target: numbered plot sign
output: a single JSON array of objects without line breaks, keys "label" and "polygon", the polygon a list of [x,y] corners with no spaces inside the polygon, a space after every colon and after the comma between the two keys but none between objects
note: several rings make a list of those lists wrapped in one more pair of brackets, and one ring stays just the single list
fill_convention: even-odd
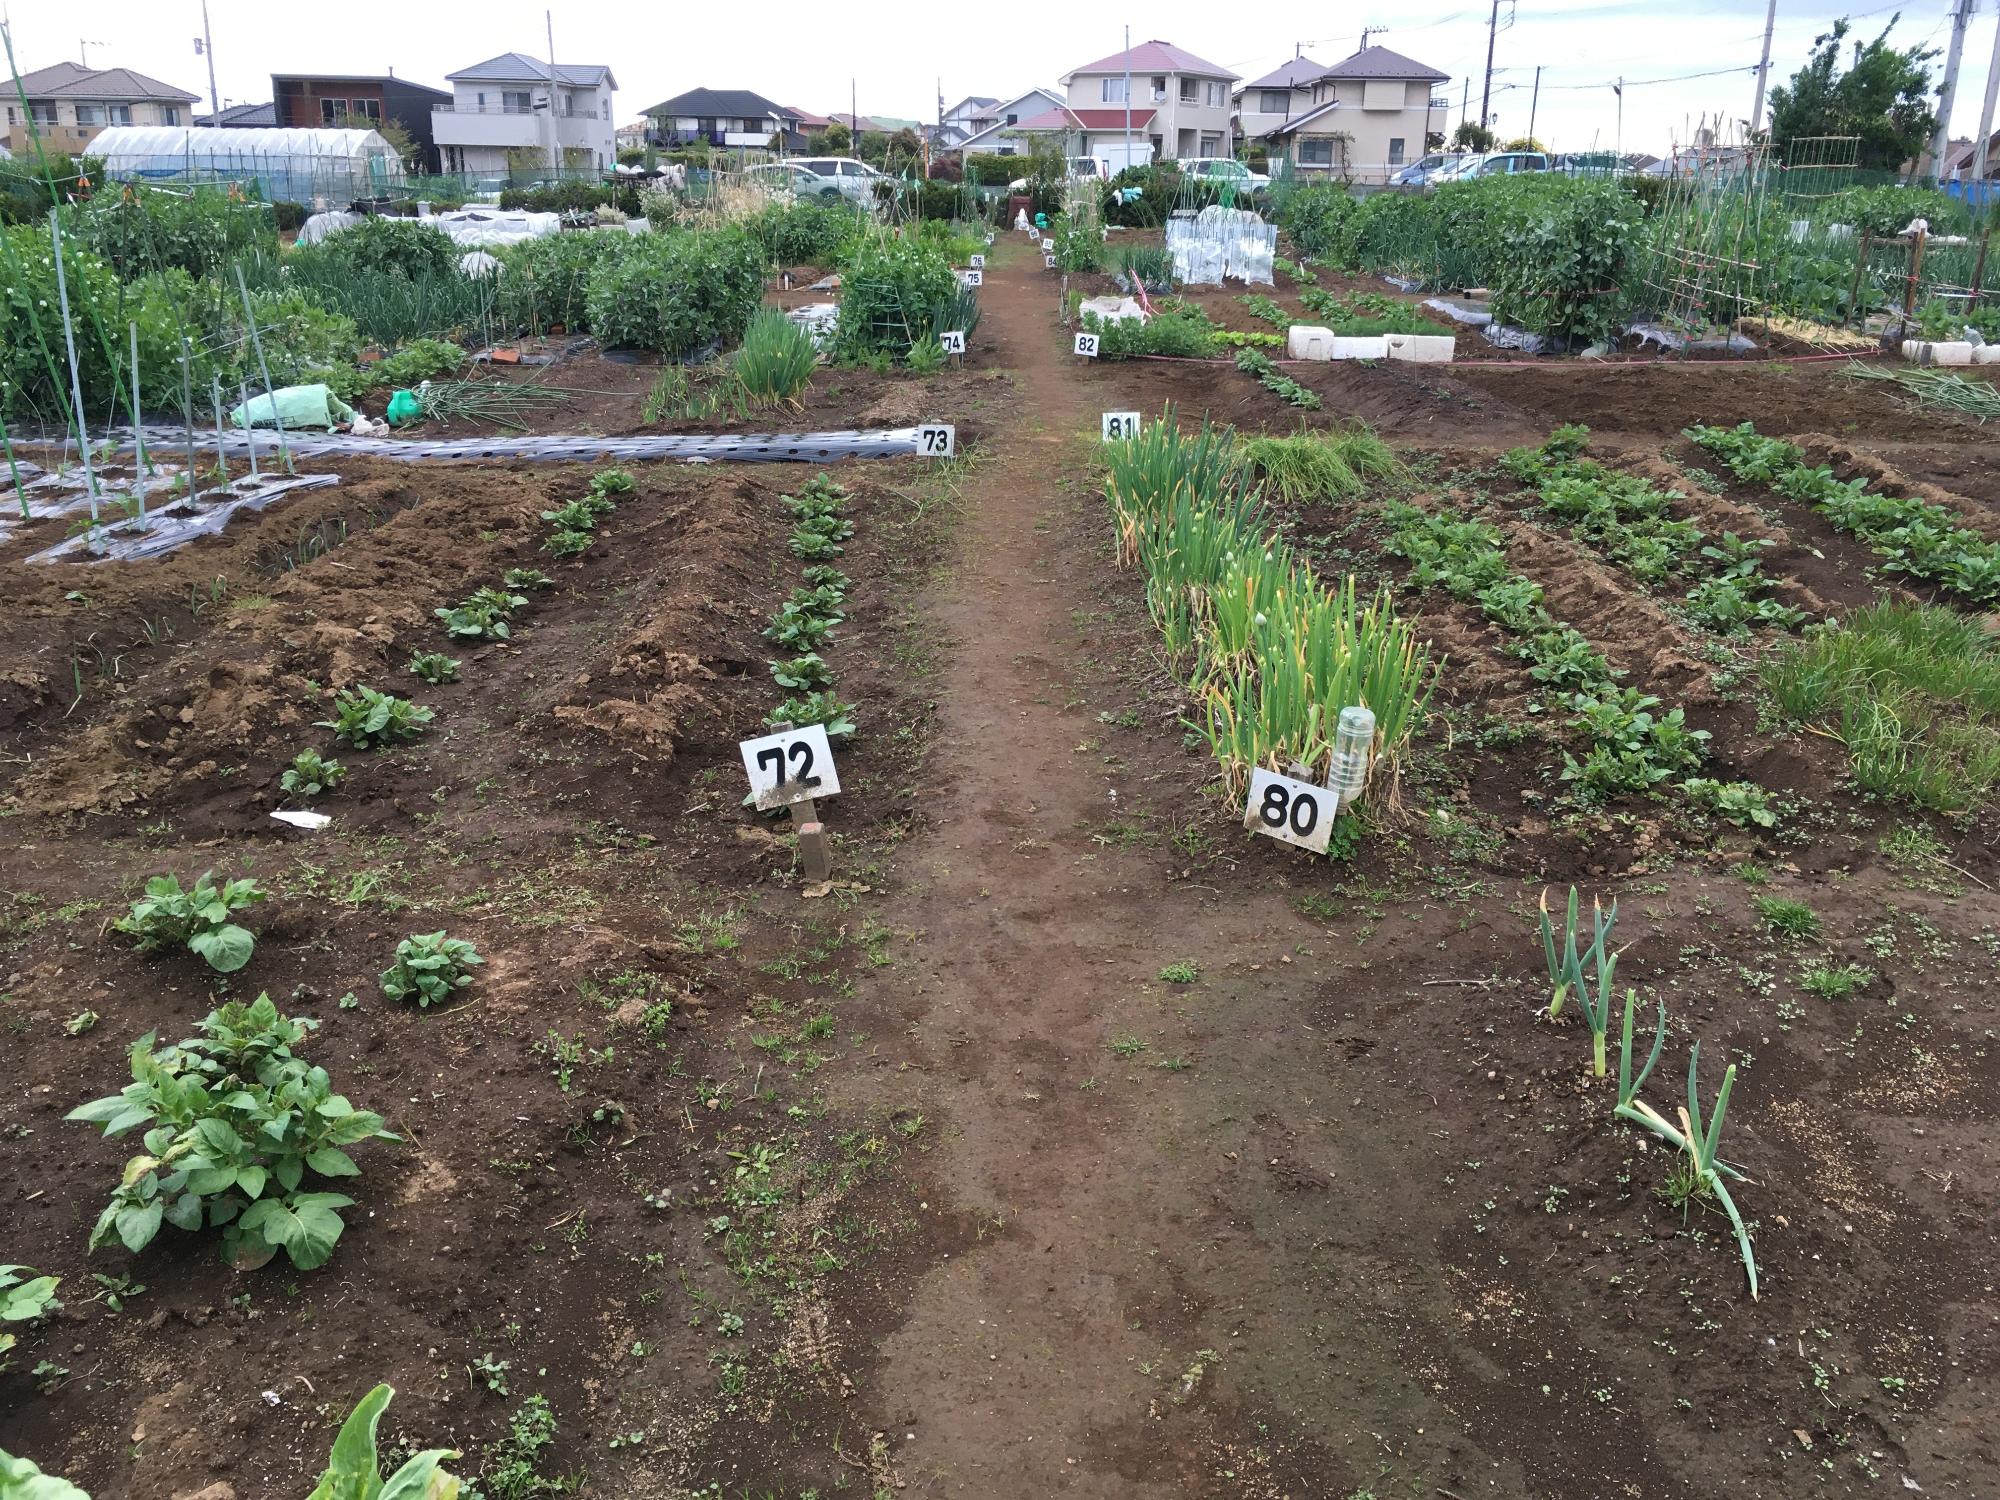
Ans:
[{"label": "numbered plot sign", "polygon": [[1138,435],[1140,427],[1140,414],[1135,411],[1122,412],[1103,412],[1102,417],[1102,441],[1109,442],[1134,438]]},{"label": "numbered plot sign", "polygon": [[966,348],[966,334],[962,331],[947,331],[938,335],[943,352],[949,355],[964,355]]},{"label": "numbered plot sign", "polygon": [[1055,245],[1053,238],[1045,237],[1041,241],[1041,247],[1044,253],[1049,253],[1054,251]]},{"label": "numbered plot sign", "polygon": [[1074,352],[1078,357],[1098,358],[1100,337],[1098,333],[1081,331],[1075,334]]},{"label": "numbered plot sign", "polygon": [[1054,269],[1056,265],[1056,257],[1052,254],[1044,254],[1044,264],[1046,269]]},{"label": "numbered plot sign", "polygon": [[[977,271],[985,267],[985,256],[981,254],[974,254],[969,257],[969,266]],[[987,238],[987,244],[992,243],[990,234]]]},{"label": "numbered plot sign", "polygon": [[984,238],[984,242],[989,248],[993,246],[995,242],[995,233],[988,231]]},{"label": "numbered plot sign", "polygon": [[922,456],[938,458],[949,458],[955,455],[955,427],[949,424],[928,424],[917,427],[918,453]]},{"label": "numbered plot sign", "polygon": [[742,741],[738,747],[745,765],[755,806],[764,812],[807,800],[839,794],[840,788],[825,728],[819,724]]},{"label": "numbered plot sign", "polygon": [[1246,828],[1320,854],[1326,853],[1336,809],[1336,795],[1325,788],[1258,768],[1252,774],[1244,822]]},{"label": "numbered plot sign", "polygon": [[961,272],[962,284],[970,288],[976,288],[983,285],[983,269],[974,268]]}]

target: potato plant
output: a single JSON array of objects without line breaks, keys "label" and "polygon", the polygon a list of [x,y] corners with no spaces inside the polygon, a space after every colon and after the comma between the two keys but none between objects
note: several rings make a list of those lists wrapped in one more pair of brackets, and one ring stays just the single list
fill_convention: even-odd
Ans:
[{"label": "potato plant", "polygon": [[254,935],[231,919],[237,910],[268,898],[252,879],[228,880],[217,886],[212,871],[205,871],[185,890],[176,875],[158,875],[148,880],[143,898],[132,903],[129,913],[113,922],[113,930],[136,939],[142,954],[184,947],[200,956],[217,972],[232,973],[246,965],[254,949]]},{"label": "potato plant", "polygon": [[200,1036],[158,1050],[150,1032],[131,1047],[132,1082],[119,1092],[75,1108],[65,1118],[100,1125],[107,1138],[143,1127],[144,1154],[131,1158],[90,1236],[90,1250],[116,1241],[135,1254],[147,1247],[164,1224],[192,1232],[207,1227],[223,1230],[223,1255],[240,1270],[263,1265],[282,1249],[296,1269],[311,1270],[327,1262],[345,1226],[338,1211],[354,1201],[341,1193],[307,1190],[308,1175],[332,1180],[358,1176],[360,1170],[344,1148],[370,1139],[397,1140],[377,1114],[357,1109],[333,1089],[326,1071],[295,1056],[293,1050],[320,1022],[281,1015],[266,994],[252,1003],[230,1002],[203,1019]]},{"label": "potato plant", "polygon": [[444,622],[447,632],[455,638],[504,640],[510,638],[512,613],[528,603],[527,596],[488,586],[480,588],[457,606],[435,609],[434,614]]},{"label": "potato plant", "polygon": [[[51,1312],[60,1310],[62,1305],[55,1297],[60,1278],[53,1276],[38,1276],[31,1267],[16,1265],[0,1265],[0,1325],[32,1323]],[[13,1333],[0,1332],[0,1371],[6,1370],[9,1353],[18,1341]]]},{"label": "potato plant", "polygon": [[455,990],[470,984],[472,976],[467,970],[484,962],[471,942],[447,937],[444,931],[427,934],[413,934],[398,944],[393,965],[379,976],[382,990],[391,1000],[414,1000],[422,1009],[449,1000]]},{"label": "potato plant", "polygon": [[774,727],[781,723],[789,723],[797,728],[810,724],[823,725],[830,740],[838,741],[850,738],[856,730],[852,717],[854,705],[840,701],[832,691],[815,691],[800,696],[788,698],[766,716],[766,724]]},{"label": "potato plant", "polygon": [[455,681],[461,661],[440,652],[421,651],[413,653],[407,665],[409,671],[420,679],[433,685]]},{"label": "potato plant", "polygon": [[434,716],[433,711],[408,700],[358,684],[354,689],[338,694],[334,700],[334,718],[316,725],[332,730],[336,738],[358,749],[374,749],[414,740],[425,732]]},{"label": "potato plant", "polygon": [[554,579],[540,570],[519,567],[506,570],[502,578],[503,587],[509,590],[525,590],[542,591],[554,586]]},{"label": "potato plant", "polygon": [[280,776],[280,788],[286,795],[308,800],[337,787],[346,778],[347,770],[338,760],[325,758],[315,749],[306,749],[299,753]]}]

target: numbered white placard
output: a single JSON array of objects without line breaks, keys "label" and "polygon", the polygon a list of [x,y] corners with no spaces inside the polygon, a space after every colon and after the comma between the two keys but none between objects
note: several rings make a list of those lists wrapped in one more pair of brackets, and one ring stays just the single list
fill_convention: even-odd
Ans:
[{"label": "numbered white placard", "polygon": [[[985,265],[985,256],[981,254],[974,254],[969,257],[969,266],[975,270],[982,270]],[[991,237],[988,236],[987,243],[991,244]]]},{"label": "numbered white placard", "polygon": [[756,808],[764,812],[807,800],[837,794],[841,791],[825,727],[819,724],[740,741],[739,748]]},{"label": "numbered white placard", "polygon": [[1099,353],[1100,334],[1080,331],[1075,334],[1074,352],[1078,357],[1097,358]]},{"label": "numbered white placard", "polygon": [[1055,248],[1055,243],[1052,237],[1043,237],[1041,241],[1041,248],[1045,254],[1053,252]]},{"label": "numbered white placard", "polygon": [[1243,825],[1249,829],[1319,854],[1326,853],[1337,806],[1337,795],[1325,788],[1262,769],[1253,770]]},{"label": "numbered white placard", "polygon": [[1056,258],[1054,254],[1049,253],[1044,255],[1044,264],[1046,269],[1054,269],[1056,265]]},{"label": "numbered white placard", "polygon": [[1135,438],[1140,431],[1140,414],[1135,411],[1113,412],[1103,412],[1101,435],[1104,443]]},{"label": "numbered white placard", "polygon": [[916,429],[919,456],[936,458],[949,458],[955,455],[955,427],[949,424],[924,424]]},{"label": "numbered white placard", "polygon": [[946,331],[938,335],[943,352],[949,355],[964,355],[966,348],[966,334],[962,331]]},{"label": "numbered white placard", "polygon": [[983,285],[983,269],[973,268],[960,273],[963,285],[970,288],[976,288]]}]

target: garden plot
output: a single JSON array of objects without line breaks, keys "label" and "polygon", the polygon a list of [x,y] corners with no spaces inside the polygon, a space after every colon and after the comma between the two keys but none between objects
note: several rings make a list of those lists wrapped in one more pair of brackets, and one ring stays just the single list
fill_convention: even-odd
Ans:
[{"label": "garden plot", "polygon": [[[36,1338],[4,1444],[106,1495],[199,1488],[227,1458],[237,1485],[291,1492],[316,1473],[338,1416],[280,1370],[309,1336],[313,1384],[343,1358],[397,1387],[395,1418],[468,1450],[467,1471],[555,1463],[519,1441],[544,1397],[561,1416],[561,1451],[583,1453],[598,1484],[622,1467],[694,1473],[716,1424],[769,1386],[777,1352],[790,1350],[787,1399],[820,1382],[818,1435],[795,1439],[822,1457],[838,1421],[845,1346],[871,1314],[844,1301],[844,1268],[889,1283],[905,1183],[883,1179],[923,1126],[829,1119],[812,1078],[877,1022],[842,996],[903,939],[851,908],[877,849],[921,817],[907,786],[923,691],[900,661],[902,599],[947,506],[937,466],[826,471],[351,469],[342,500],[413,484],[422,498],[264,580],[232,572],[218,601],[148,669],[12,724],[6,796],[17,829],[44,828],[8,860],[9,1016],[63,1010],[46,1039],[19,1037],[16,1076],[49,1080],[48,1106],[15,1104],[0,1174],[40,1187],[13,1220],[9,1252],[82,1289],[104,1270],[130,1312],[94,1326],[85,1359]],[[84,1239],[133,1148],[60,1115],[129,1081],[125,1050],[143,1032],[193,1037],[214,1005],[263,993],[275,1010],[226,1023],[279,1036],[400,1140],[346,1132],[305,1179],[307,1237],[245,1215],[238,1230],[152,1223],[155,1245],[128,1212],[107,1218],[107,1246],[86,1259]],[[842,885],[819,918],[774,925],[756,915],[759,888],[797,879],[782,828],[739,808],[735,743],[778,715],[799,723],[822,710],[841,759],[843,797],[825,805]],[[237,1440],[113,1443],[165,1395],[191,1435],[248,1412],[265,1435],[249,1458]],[[231,916],[211,940],[168,919],[206,868]],[[126,1378],[167,1352],[239,1372],[195,1388]],[[275,1249],[281,1281],[233,1282],[219,1251],[249,1262]],[[165,876],[153,915],[113,932],[143,877]],[[293,834],[268,817],[279,806],[330,814],[325,831]],[[645,1435],[628,1456],[600,1446],[612,1429]],[[368,1287],[368,1318],[338,1312],[353,1286]],[[669,1369],[716,1393],[690,1403]],[[63,811],[97,814],[64,832]],[[55,956],[75,937],[91,957]]]}]

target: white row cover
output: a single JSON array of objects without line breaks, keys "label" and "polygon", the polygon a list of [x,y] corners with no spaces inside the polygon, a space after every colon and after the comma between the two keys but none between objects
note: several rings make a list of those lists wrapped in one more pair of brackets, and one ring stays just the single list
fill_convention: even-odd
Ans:
[{"label": "white row cover", "polygon": [[103,157],[111,176],[169,176],[192,169],[199,174],[364,175],[377,182],[401,182],[405,176],[402,160],[376,130],[311,128],[222,129],[209,128],[117,126],[104,130],[91,141],[90,154]]}]

